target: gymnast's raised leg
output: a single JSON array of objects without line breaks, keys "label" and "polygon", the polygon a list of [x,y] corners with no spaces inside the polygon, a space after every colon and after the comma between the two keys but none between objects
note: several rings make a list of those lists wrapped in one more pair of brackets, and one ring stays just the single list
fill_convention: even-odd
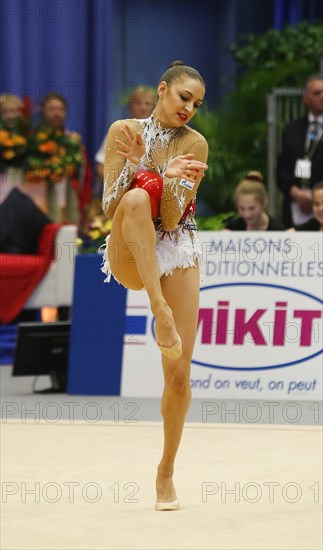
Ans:
[{"label": "gymnast's raised leg", "polygon": [[156,340],[159,346],[170,348],[177,343],[178,338],[171,309],[168,305],[162,292],[156,258],[156,233],[151,217],[150,199],[148,193],[142,189],[133,189],[123,196],[115,212],[108,247],[108,254],[111,270],[119,282],[129,289],[136,290],[145,287],[149,297],[151,310],[156,319]]}]

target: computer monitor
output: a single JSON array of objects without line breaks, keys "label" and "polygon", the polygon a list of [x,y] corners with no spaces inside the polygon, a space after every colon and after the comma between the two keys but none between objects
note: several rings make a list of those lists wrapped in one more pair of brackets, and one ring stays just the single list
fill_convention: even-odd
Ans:
[{"label": "computer monitor", "polygon": [[12,375],[15,376],[33,376],[48,375],[51,377],[52,387],[35,393],[62,393],[66,392],[67,382],[68,357],[71,323],[69,321],[47,323],[37,322],[26,322],[18,324],[17,336]]}]

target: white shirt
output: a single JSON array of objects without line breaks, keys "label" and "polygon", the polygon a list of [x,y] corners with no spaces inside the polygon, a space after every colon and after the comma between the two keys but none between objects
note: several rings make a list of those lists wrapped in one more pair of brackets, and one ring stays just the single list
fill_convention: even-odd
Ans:
[{"label": "white shirt", "polygon": [[309,112],[308,115],[308,119],[309,123],[314,123],[312,122],[316,121],[321,125],[323,125],[323,114],[318,116],[319,117],[315,117],[312,112]]},{"label": "white shirt", "polygon": [[105,159],[105,148],[107,137],[107,135],[106,135],[103,140],[100,147],[95,156],[95,160],[96,162],[101,164],[104,165]]}]

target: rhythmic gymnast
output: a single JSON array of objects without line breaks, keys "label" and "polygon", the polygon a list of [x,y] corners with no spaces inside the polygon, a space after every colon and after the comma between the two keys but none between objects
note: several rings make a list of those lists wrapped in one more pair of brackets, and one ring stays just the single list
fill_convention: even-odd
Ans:
[{"label": "rhythmic gymnast", "polygon": [[190,377],[190,366],[196,334],[199,300],[199,266],[201,258],[197,228],[194,218],[197,191],[207,166],[208,147],[205,138],[187,125],[203,102],[205,91],[205,83],[198,71],[177,61],[171,64],[161,77],[158,86],[158,100],[152,115],[146,119],[130,119],[114,122],[109,129],[106,147],[104,176],[103,209],[107,216],[113,220],[111,232],[107,239],[103,270],[110,278],[112,273],[116,280],[129,289],[136,290],[144,288],[148,294],[151,310],[155,318],[155,330],[156,342],[162,353],[162,363],[165,383],[162,397],[161,408],[164,424],[164,449],[157,473],[156,485],[157,497],[155,510],[178,510],[179,506],[173,483],[174,462],[181,438],[186,414],[191,400]]}]

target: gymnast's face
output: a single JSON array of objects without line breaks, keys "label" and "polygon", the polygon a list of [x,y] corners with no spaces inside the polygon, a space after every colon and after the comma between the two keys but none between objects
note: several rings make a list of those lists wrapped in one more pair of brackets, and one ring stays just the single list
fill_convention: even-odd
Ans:
[{"label": "gymnast's face", "polygon": [[165,82],[161,82],[158,88],[159,99],[156,110],[156,116],[161,123],[169,127],[178,127],[183,126],[189,122],[195,114],[197,110],[202,104],[205,92],[205,88],[199,80],[187,77],[183,77],[174,81],[169,85]]},{"label": "gymnast's face", "polygon": [[320,224],[321,228],[323,227],[323,189],[315,189],[313,193],[313,201],[312,206],[313,210],[313,214],[316,219]]}]

